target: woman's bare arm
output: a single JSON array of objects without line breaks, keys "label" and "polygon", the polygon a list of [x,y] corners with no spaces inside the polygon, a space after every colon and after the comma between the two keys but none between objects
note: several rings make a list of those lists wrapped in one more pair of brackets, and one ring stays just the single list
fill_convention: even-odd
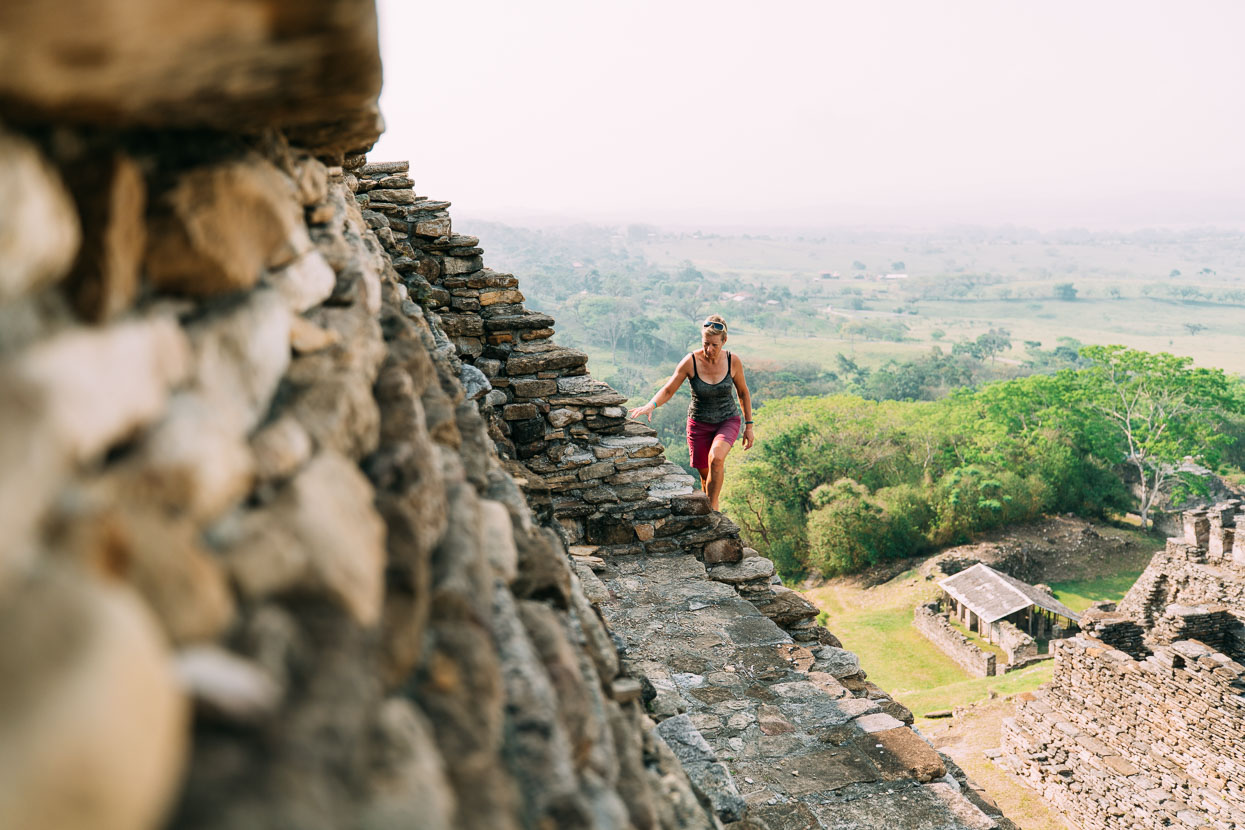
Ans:
[{"label": "woman's bare arm", "polygon": [[737,392],[745,423],[742,444],[745,450],[750,449],[755,440],[752,422],[752,407],[750,395],[745,378],[742,361],[735,355],[732,370],[732,377]]},{"label": "woman's bare arm", "polygon": [[645,415],[651,423],[653,410],[671,400],[685,379],[691,376],[692,356],[689,354],[683,358],[670,378],[648,403],[629,412],[629,418],[638,419],[641,415]]}]

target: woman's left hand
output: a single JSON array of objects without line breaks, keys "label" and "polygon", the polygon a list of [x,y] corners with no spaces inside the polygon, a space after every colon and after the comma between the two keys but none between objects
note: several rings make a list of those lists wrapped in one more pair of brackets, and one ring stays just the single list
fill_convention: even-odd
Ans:
[{"label": "woman's left hand", "polygon": [[748,450],[754,445],[755,441],[754,430],[752,425],[747,425],[745,428],[742,441],[743,450]]}]

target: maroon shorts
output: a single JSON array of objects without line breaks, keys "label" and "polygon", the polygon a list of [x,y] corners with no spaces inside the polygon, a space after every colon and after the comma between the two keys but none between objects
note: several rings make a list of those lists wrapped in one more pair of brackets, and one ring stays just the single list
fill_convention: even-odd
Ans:
[{"label": "maroon shorts", "polygon": [[689,417],[687,423],[687,433],[692,467],[696,469],[705,469],[709,467],[709,454],[712,444],[719,436],[732,446],[737,439],[741,429],[741,417],[736,415],[720,423],[715,424],[699,422]]}]

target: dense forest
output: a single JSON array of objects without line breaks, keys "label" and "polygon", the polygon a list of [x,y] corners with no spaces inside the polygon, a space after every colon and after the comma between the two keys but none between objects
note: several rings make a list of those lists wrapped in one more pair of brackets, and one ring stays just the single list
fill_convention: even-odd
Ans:
[{"label": "dense forest", "polygon": [[[962,389],[939,401],[874,401],[853,394],[774,400],[756,412],[758,447],[731,470],[723,497],[724,507],[789,580],[814,573],[826,576],[852,572],[886,560],[968,540],[972,532],[1033,519],[1044,513],[1065,512],[1096,518],[1137,510],[1145,523],[1159,495],[1193,495],[1205,488],[1205,478],[1186,462],[1191,459],[1240,480],[1245,430],[1245,385],[1218,370],[1194,368],[1189,359],[1116,347],[1084,347],[1079,354],[1087,366]],[[1124,483],[1134,482],[1139,499]]]}]

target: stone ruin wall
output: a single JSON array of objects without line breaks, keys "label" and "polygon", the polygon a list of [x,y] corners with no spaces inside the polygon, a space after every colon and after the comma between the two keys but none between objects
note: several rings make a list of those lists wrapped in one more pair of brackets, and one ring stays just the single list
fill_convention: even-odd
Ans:
[{"label": "stone ruin wall", "polygon": [[1184,827],[1245,828],[1245,673],[1241,618],[1245,568],[1234,557],[1236,504],[1229,503],[1212,510],[1185,514],[1185,537],[1170,539],[1116,610],[1091,610],[1083,617],[1084,634],[1056,643],[1053,682],[1032,695],[1022,695],[1014,718],[1005,722],[1002,761],[1081,828]]},{"label": "stone ruin wall", "polygon": [[1045,657],[1038,654],[1036,641],[1007,620],[1002,620],[989,624],[993,640],[1006,654],[1006,661],[999,660],[997,655],[980,647],[950,623],[948,612],[941,611],[937,602],[919,604],[914,610],[914,625],[918,631],[967,672],[977,677],[1000,675],[1022,668]]},{"label": "stone ruin wall", "polygon": [[918,631],[967,672],[976,677],[993,676],[996,672],[996,663],[997,655],[987,652],[969,640],[965,634],[955,628],[949,621],[947,614],[940,611],[937,603],[927,603],[916,606],[914,610],[914,625]]},{"label": "stone ruin wall", "polygon": [[911,715],[865,678],[857,660],[812,620],[817,610],[773,580],[773,569],[662,455],[651,429],[623,421],[622,397],[587,374],[584,355],[552,343],[552,319],[525,310],[516,279],[484,269],[476,239],[454,234],[444,204],[415,196],[405,163],[366,165],[360,151],[376,140],[379,67],[371,3],[331,0],[309,6],[267,0],[251,19],[213,2],[183,20],[160,0],[70,3],[59,11],[83,24],[69,33],[40,5],[19,0],[0,8],[0,26],[17,45],[0,54],[0,465],[0,626],[13,633],[0,650],[0,826],[50,828],[352,828],[663,827],[1004,828],[1012,826],[961,772],[910,729]]}]

